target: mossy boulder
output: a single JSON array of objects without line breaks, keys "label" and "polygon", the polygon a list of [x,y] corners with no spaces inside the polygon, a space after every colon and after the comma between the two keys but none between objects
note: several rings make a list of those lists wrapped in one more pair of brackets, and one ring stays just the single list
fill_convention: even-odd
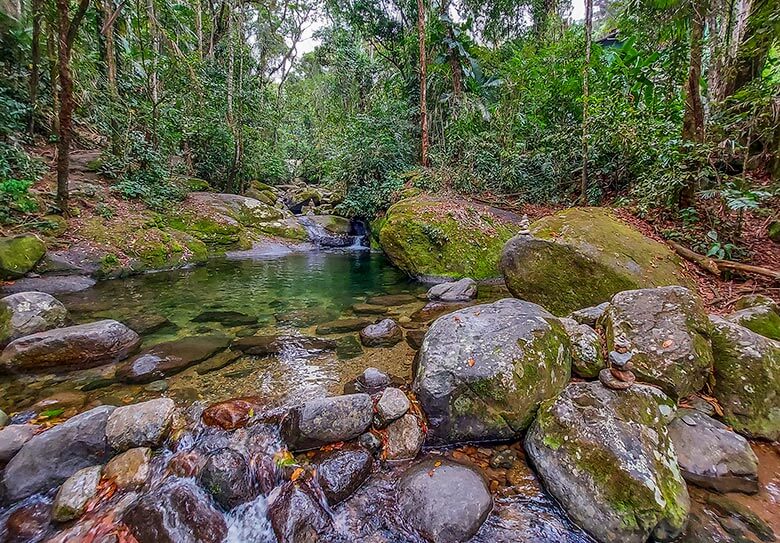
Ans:
[{"label": "mossy boulder", "polygon": [[457,279],[468,277],[478,280],[499,276],[498,261],[503,246],[520,228],[520,216],[464,200],[423,195],[399,201],[390,207],[383,221],[372,223],[372,236],[377,227],[379,244],[393,264],[415,278],[450,278]]},{"label": "mossy boulder", "polygon": [[738,432],[749,437],[776,440],[780,439],[780,342],[768,338],[737,324],[716,316],[710,316],[714,328],[712,339],[715,383],[713,393],[723,409],[725,422]]},{"label": "mossy boulder", "polygon": [[336,235],[349,235],[351,230],[351,220],[335,215],[314,215],[309,217],[312,220],[321,226],[330,233]]},{"label": "mossy boulder", "polygon": [[435,445],[472,441],[492,441],[516,438],[531,422],[540,403],[558,395],[570,379],[571,359],[569,338],[559,320],[537,305],[514,299],[504,299],[492,304],[472,306],[441,317],[433,323],[422,342],[414,378],[413,389],[428,420],[428,441]]},{"label": "mossy boulder", "polygon": [[603,351],[603,342],[598,333],[591,327],[585,324],[580,324],[571,318],[561,318],[560,320],[570,339],[572,347],[572,371],[578,376],[585,379],[595,379],[601,370],[606,367]]},{"label": "mossy boulder", "polygon": [[596,382],[571,383],[558,398],[543,403],[525,441],[526,450],[546,488],[560,503],[571,518],[597,540],[603,542],[644,543],[650,539],[662,542],[672,541],[682,533],[686,525],[690,504],[687,488],[679,470],[675,451],[666,427],[674,415],[675,403],[654,386],[636,385],[625,391],[613,391]]},{"label": "mossy boulder", "polygon": [[673,398],[683,398],[702,389],[710,376],[713,358],[710,342],[711,324],[701,302],[693,292],[680,285],[620,292],[613,297],[604,315],[604,323],[607,341],[607,350],[632,353],[633,370],[639,380],[656,385]]},{"label": "mossy boulder", "polygon": [[12,237],[8,237],[0,238],[0,280],[13,279],[20,278],[33,269],[33,268],[43,257],[46,251],[46,247],[40,239],[33,235],[26,234]]},{"label": "mossy boulder", "polygon": [[775,301],[763,296],[754,296],[750,301],[742,299],[738,300],[736,305],[743,308],[725,317],[730,321],[745,327],[760,335],[771,339],[780,340],[780,309]]},{"label": "mossy boulder", "polygon": [[188,191],[193,192],[206,192],[211,190],[211,187],[207,180],[192,177],[186,180],[186,184]]},{"label": "mossy boulder", "polygon": [[22,337],[65,325],[69,315],[63,304],[50,295],[42,292],[20,292],[0,299],[0,347],[3,347],[12,341]]},{"label": "mossy boulder", "polygon": [[511,239],[502,250],[500,267],[507,286],[514,296],[540,304],[556,315],[565,315],[580,308],[594,306],[608,300],[619,291],[669,285],[691,286],[691,282],[684,275],[679,258],[665,245],[647,237],[633,227],[621,221],[608,210],[601,208],[571,208],[540,219],[531,225],[531,235],[519,235]]}]

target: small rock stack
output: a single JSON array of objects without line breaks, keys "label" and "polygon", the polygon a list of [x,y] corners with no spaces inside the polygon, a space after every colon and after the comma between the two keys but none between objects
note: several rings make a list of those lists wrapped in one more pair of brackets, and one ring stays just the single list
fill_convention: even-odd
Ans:
[{"label": "small rock stack", "polygon": [[632,370],[632,366],[631,359],[634,355],[630,352],[611,351],[608,356],[609,367],[600,371],[599,376],[600,382],[605,386],[613,390],[626,390],[637,380]]}]

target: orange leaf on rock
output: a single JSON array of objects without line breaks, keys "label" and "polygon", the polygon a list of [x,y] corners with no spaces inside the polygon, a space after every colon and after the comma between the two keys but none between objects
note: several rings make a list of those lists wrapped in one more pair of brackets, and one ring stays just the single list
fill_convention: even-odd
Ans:
[{"label": "orange leaf on rock", "polygon": [[674,344],[673,340],[669,339],[668,339],[663,342],[662,346],[664,349],[669,348]]},{"label": "orange leaf on rock", "polygon": [[295,481],[300,478],[303,474],[304,473],[304,469],[300,467],[297,467],[293,472],[291,476],[291,481]]}]

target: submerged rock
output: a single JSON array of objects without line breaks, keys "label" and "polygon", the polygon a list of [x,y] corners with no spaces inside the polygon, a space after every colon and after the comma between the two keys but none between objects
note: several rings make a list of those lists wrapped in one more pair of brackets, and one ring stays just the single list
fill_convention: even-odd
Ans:
[{"label": "submerged rock", "polygon": [[50,330],[23,337],[12,342],[5,348],[0,356],[0,368],[8,372],[30,371],[37,372],[52,370],[69,370],[84,369],[122,360],[134,352],[140,344],[140,337],[124,325],[114,320],[102,320],[92,323]]},{"label": "submerged rock", "polygon": [[601,370],[605,368],[605,362],[603,354],[603,345],[600,337],[593,328],[584,324],[578,324],[575,320],[567,318],[560,319],[570,339],[572,348],[572,372],[581,377],[587,379],[596,378]]},{"label": "submerged rock", "polygon": [[231,337],[221,334],[211,334],[207,335],[192,336],[158,344],[121,364],[117,369],[117,379],[123,382],[140,384],[149,383],[178,373],[189,367],[209,358],[226,349],[230,345]]},{"label": "submerged rock", "polygon": [[370,305],[388,307],[399,306],[413,303],[418,301],[416,297],[410,294],[387,294],[385,295],[374,296],[367,299],[366,303]]},{"label": "submerged rock", "polygon": [[32,541],[38,541],[45,533],[48,530],[51,519],[51,505],[45,502],[38,501],[14,510],[8,517],[6,522],[4,543],[28,543]]},{"label": "submerged rock", "polygon": [[346,318],[319,324],[315,330],[318,335],[338,334],[358,331],[373,323],[371,320],[359,318]]},{"label": "submerged rock", "polygon": [[493,503],[487,484],[482,475],[470,467],[447,460],[429,459],[411,467],[402,475],[399,485],[399,506],[403,518],[427,540],[433,543],[458,543],[467,541],[476,533],[491,511]]},{"label": "submerged rock", "polygon": [[340,450],[336,450],[323,453],[316,457],[314,462],[317,481],[328,502],[332,506],[344,501],[359,488],[371,473],[373,462],[373,457],[370,452],[362,447],[347,447]]},{"label": "submerged rock", "polygon": [[248,315],[237,311],[228,311],[212,310],[203,312],[192,319],[192,322],[217,322],[227,327],[257,324],[257,316]]},{"label": "submerged rock", "polygon": [[646,237],[636,229],[618,219],[609,210],[602,208],[570,208],[533,222],[530,235],[519,235],[511,239],[503,249],[500,267],[508,288],[514,296],[542,305],[556,315],[566,315],[572,311],[606,302],[619,291],[667,285],[686,285],[690,283],[683,273],[679,258],[665,245]]},{"label": "submerged rock", "polygon": [[531,422],[540,403],[557,395],[569,381],[571,366],[570,341],[559,320],[537,305],[514,299],[506,299],[490,304],[473,306],[438,319],[431,327],[423,342],[414,378],[413,389],[428,420],[428,440],[435,445],[469,441],[510,439],[518,436]]},{"label": "submerged rock", "polygon": [[369,394],[352,394],[311,400],[290,410],[282,421],[281,432],[283,439],[291,450],[305,450],[340,441],[348,441],[357,437],[369,428],[373,414],[373,402]]},{"label": "submerged rock", "polygon": [[353,305],[351,309],[357,315],[383,315],[388,312],[388,308],[386,306],[367,304],[369,303],[358,303]]},{"label": "submerged rock", "polygon": [[660,542],[672,541],[681,534],[686,524],[690,504],[686,485],[679,471],[674,447],[665,427],[674,413],[674,402],[656,388],[638,384],[625,391],[613,391],[596,382],[571,383],[558,398],[544,403],[525,440],[526,449],[547,490],[558,500],[572,519],[599,541],[618,541],[628,543],[644,543],[651,537]]},{"label": "submerged rock", "polygon": [[172,423],[175,407],[173,400],[166,398],[159,398],[145,402],[117,408],[109,415],[105,431],[109,443],[113,449],[120,452],[136,447],[159,447],[167,436]]},{"label": "submerged rock", "polygon": [[124,513],[122,520],[128,527],[138,543],[222,543],[227,535],[227,528],[224,518],[212,505],[207,495],[193,481],[174,478],[170,478],[151,493],[144,495]]},{"label": "submerged rock", "polygon": [[725,422],[738,432],[749,437],[773,440],[780,439],[780,342],[769,339],[739,325],[715,316],[710,316],[714,329],[712,340],[715,382],[713,393],[723,409]]},{"label": "submerged rock", "polygon": [[705,385],[710,374],[713,359],[710,344],[711,325],[700,301],[693,293],[684,287],[670,286],[658,288],[627,291],[616,294],[605,314],[605,322],[608,350],[626,350],[633,354],[631,360],[634,372],[639,380],[659,386],[664,392],[674,398],[682,398],[698,391]]},{"label": "submerged rock", "polygon": [[64,305],[50,295],[40,292],[21,292],[0,299],[0,347],[4,346],[12,341],[25,336],[64,326],[68,317],[68,313]]},{"label": "submerged rock", "polygon": [[725,425],[700,412],[689,409],[681,409],[674,420],[669,424],[668,431],[677,452],[678,462],[684,478],[690,483],[724,493],[735,492],[755,493],[759,490],[757,473],[758,461],[747,440],[741,436],[733,432]]},{"label": "submerged rock", "polygon": [[473,300],[477,295],[477,284],[472,278],[464,278],[457,281],[438,284],[430,288],[427,293],[428,300],[440,300],[444,302],[463,302]]},{"label": "submerged rock", "polygon": [[199,474],[200,484],[214,497],[215,501],[228,511],[242,504],[253,500],[258,496],[260,491],[253,482],[248,462],[242,454],[230,448],[222,448],[210,454]]},{"label": "submerged rock", "polygon": [[244,427],[248,424],[255,414],[258,414],[264,405],[259,397],[247,397],[243,398],[238,398],[216,403],[211,405],[203,411],[202,418],[204,424],[221,428],[225,430],[232,430]]},{"label": "submerged rock", "polygon": [[11,460],[6,467],[3,478],[7,500],[16,501],[42,491],[48,490],[59,484],[82,468],[103,463],[111,453],[106,434],[106,426],[108,418],[115,408],[111,406],[100,406],[76,416],[61,424],[33,437],[22,448]]},{"label": "submerged rock", "polygon": [[59,522],[65,522],[81,517],[89,500],[96,495],[101,475],[101,466],[93,466],[80,470],[67,479],[63,484],[55,497],[52,508],[52,518]]},{"label": "submerged rock", "polygon": [[310,352],[318,352],[328,350],[332,350],[337,347],[337,343],[330,339],[312,337],[298,336],[255,335],[236,339],[231,344],[231,349],[239,351],[248,355],[257,356],[268,356],[277,355],[287,348],[298,349]]},{"label": "submerged rock", "polygon": [[520,216],[468,201],[427,195],[421,195],[404,199],[390,207],[382,221],[378,221],[378,239],[383,250],[395,265],[415,278],[454,278],[469,277],[480,280],[499,276],[498,261],[504,243],[520,230]]},{"label": "submerged rock", "polygon": [[378,323],[367,326],[361,330],[359,334],[361,343],[367,347],[390,347],[402,341],[403,337],[403,333],[401,329],[395,321],[391,319],[384,319]]},{"label": "submerged rock", "polygon": [[25,234],[12,237],[0,237],[0,280],[18,279],[28,272],[32,270],[45,254],[46,248],[43,242],[34,235]]}]

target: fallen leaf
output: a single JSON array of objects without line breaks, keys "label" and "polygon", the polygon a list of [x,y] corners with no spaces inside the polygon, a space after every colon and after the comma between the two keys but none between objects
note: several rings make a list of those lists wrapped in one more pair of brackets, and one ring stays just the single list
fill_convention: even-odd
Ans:
[{"label": "fallen leaf", "polygon": [[291,476],[291,481],[295,481],[303,475],[304,471],[304,469],[300,467],[297,467],[293,472]]},{"label": "fallen leaf", "polygon": [[434,463],[434,467],[438,467],[442,465],[442,462],[441,461],[437,461]]},{"label": "fallen leaf", "polygon": [[665,349],[670,347],[674,344],[673,340],[669,339],[668,339],[663,342],[662,347]]},{"label": "fallen leaf", "polygon": [[471,368],[472,367],[475,365],[475,359],[472,357],[471,356],[468,360],[468,364]]}]

